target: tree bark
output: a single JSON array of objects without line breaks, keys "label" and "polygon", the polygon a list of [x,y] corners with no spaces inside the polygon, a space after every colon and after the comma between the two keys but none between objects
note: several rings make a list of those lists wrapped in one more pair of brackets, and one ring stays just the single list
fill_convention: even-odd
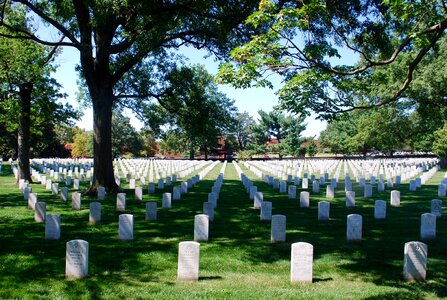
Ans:
[{"label": "tree bark", "polygon": [[94,181],[88,193],[91,194],[95,194],[99,186],[105,187],[107,193],[113,193],[118,190],[118,186],[115,181],[113,167],[112,144],[112,129],[111,131],[112,121],[113,92],[112,88],[104,87],[98,89],[98,95],[92,96],[93,108],[93,116],[94,138],[93,144],[94,160]]},{"label": "tree bark", "polygon": [[18,139],[18,171],[17,184],[21,178],[30,183],[32,182],[30,171],[29,155],[30,147],[29,139],[30,141],[30,124],[31,102],[31,96],[33,87],[33,83],[28,82],[24,83],[20,86],[20,96],[19,100],[20,108],[19,118]]}]

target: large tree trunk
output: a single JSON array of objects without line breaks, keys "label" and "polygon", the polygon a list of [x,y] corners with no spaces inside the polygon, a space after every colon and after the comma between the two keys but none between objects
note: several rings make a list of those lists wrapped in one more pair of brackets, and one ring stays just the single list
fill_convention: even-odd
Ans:
[{"label": "large tree trunk", "polygon": [[31,96],[33,87],[33,83],[23,83],[20,87],[20,97],[19,101],[20,105],[19,124],[18,133],[18,171],[17,184],[21,178],[31,183],[32,181],[30,170],[29,155],[30,147],[29,143],[30,137],[30,124],[31,102]]},{"label": "large tree trunk", "polygon": [[94,194],[99,186],[103,186],[109,194],[118,191],[118,186],[115,181],[113,166],[111,130],[112,120],[113,90],[110,88],[100,88],[98,94],[92,97],[93,107],[93,116],[94,138],[93,144],[94,160],[94,181],[89,191],[90,194]]}]

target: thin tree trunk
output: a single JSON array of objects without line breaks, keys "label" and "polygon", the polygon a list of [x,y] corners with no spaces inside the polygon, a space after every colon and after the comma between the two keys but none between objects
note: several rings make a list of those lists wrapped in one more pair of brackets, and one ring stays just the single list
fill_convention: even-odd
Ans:
[{"label": "thin tree trunk", "polygon": [[118,191],[118,186],[115,181],[113,167],[112,144],[111,134],[112,118],[113,92],[111,88],[102,88],[95,100],[92,96],[93,104],[94,138],[93,142],[94,162],[94,181],[88,193],[92,194],[96,193],[98,187],[103,186],[109,194]]},{"label": "thin tree trunk", "polygon": [[193,141],[191,141],[190,148],[190,153],[189,158],[190,160],[194,160],[195,153],[194,149],[194,145]]},{"label": "thin tree trunk", "polygon": [[31,183],[32,181],[30,170],[29,156],[30,146],[29,139],[30,141],[30,124],[31,102],[31,97],[33,86],[33,84],[28,82],[29,83],[23,83],[20,87],[20,97],[19,101],[20,105],[19,126],[18,131],[18,171],[17,184],[21,178]]}]

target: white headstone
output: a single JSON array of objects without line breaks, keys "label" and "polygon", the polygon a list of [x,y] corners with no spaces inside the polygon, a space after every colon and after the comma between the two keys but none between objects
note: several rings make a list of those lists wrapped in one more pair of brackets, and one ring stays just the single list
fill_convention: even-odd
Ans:
[{"label": "white headstone", "polygon": [[438,219],[439,218],[442,216],[442,200],[436,199],[432,199],[431,202],[431,213],[435,215]]},{"label": "white headstone", "polygon": [[133,177],[131,180],[130,178],[129,185],[129,189],[135,189],[136,183],[135,185],[135,180]]},{"label": "white headstone", "polygon": [[155,192],[155,184],[152,182],[151,181],[148,185],[148,193],[150,194],[154,194]]},{"label": "white headstone", "polygon": [[254,195],[258,190],[257,191],[257,186],[252,185],[251,187],[250,185],[250,189],[249,194],[250,200],[254,200]]},{"label": "white headstone", "polygon": [[218,208],[217,207],[218,194],[214,192],[210,192],[212,193],[208,193],[208,202],[212,203],[214,206],[214,208]]},{"label": "white headstone", "polygon": [[181,190],[179,186],[175,186],[173,189],[173,200],[180,200],[181,198]]},{"label": "white headstone", "polygon": [[52,183],[51,187],[52,195],[57,195],[59,191],[59,183]]},{"label": "white headstone", "polygon": [[140,201],[144,200],[143,199],[143,191],[142,187],[135,187],[135,200]]},{"label": "white headstone", "polygon": [[372,197],[372,185],[370,184],[365,184],[364,187],[364,196],[365,198],[369,198]]},{"label": "white headstone", "polygon": [[314,180],[312,183],[312,189],[313,193],[319,193],[319,181]]},{"label": "white headstone", "polygon": [[396,207],[400,206],[400,191],[396,190],[392,190],[391,192],[391,196],[390,205],[394,207]]},{"label": "white headstone", "polygon": [[263,193],[261,192],[256,192],[254,196],[254,208],[259,209],[260,209],[263,201]]},{"label": "white headstone", "polygon": [[438,197],[446,197],[446,191],[447,189],[445,184],[439,184],[438,187]]},{"label": "white headstone", "polygon": [[313,275],[313,245],[303,242],[299,242],[297,243],[293,243],[291,247],[291,283],[311,283]]},{"label": "white headstone", "polygon": [[163,179],[159,179],[158,182],[157,188],[160,189],[164,189],[164,183]]},{"label": "white headstone", "polygon": [[77,192],[74,192],[72,195],[72,209],[75,210],[81,210],[81,193]]},{"label": "white headstone", "polygon": [[89,206],[89,223],[93,224],[97,224],[101,222],[101,203],[99,202],[91,202]]},{"label": "white headstone", "polygon": [[308,208],[310,204],[310,197],[309,192],[305,191],[301,191],[303,192],[300,192],[300,207],[304,208]]},{"label": "white headstone", "polygon": [[385,219],[386,217],[386,201],[382,200],[377,200],[375,201],[374,212],[374,219]]},{"label": "white headstone", "polygon": [[53,239],[58,240],[60,239],[61,219],[59,214],[49,214],[46,216],[45,225],[45,239]]},{"label": "white headstone", "polygon": [[355,207],[355,192],[353,191],[346,191],[346,207]]},{"label": "white headstone", "polygon": [[318,203],[318,221],[329,221],[330,215],[330,203],[326,201],[321,201],[319,202]]},{"label": "white headstone", "polygon": [[199,277],[199,270],[200,248],[200,244],[196,242],[191,241],[179,242],[178,259],[178,268],[177,279],[180,281],[198,281]]},{"label": "white headstone", "polygon": [[78,279],[86,277],[88,275],[89,247],[89,243],[86,241],[78,239],[79,240],[72,240],[66,243],[66,257],[65,274],[66,278],[78,278]]},{"label": "white headstone", "polygon": [[37,203],[38,199],[37,193],[31,193],[28,198],[28,208],[34,210],[35,208],[35,204]]},{"label": "white headstone", "polygon": [[198,242],[201,241],[208,241],[209,235],[209,219],[208,215],[202,214],[198,214],[200,215],[195,215],[194,220],[194,241]]},{"label": "white headstone", "polygon": [[122,214],[120,215],[119,216],[119,240],[122,241],[129,241],[134,239],[133,230],[133,215],[129,214]]},{"label": "white headstone", "polygon": [[29,197],[29,195],[32,191],[33,190],[29,187],[24,187],[23,192],[23,199],[27,201],[28,201]]},{"label": "white headstone", "polygon": [[126,209],[126,193],[117,193],[116,206],[116,210],[119,211],[125,211]]},{"label": "white headstone", "polygon": [[61,190],[61,200],[66,202],[67,200],[68,202],[68,188],[66,187],[62,187]]},{"label": "white headstone", "polygon": [[78,190],[80,187],[80,180],[78,179],[74,179],[73,182],[73,189]]},{"label": "white headstone", "polygon": [[280,182],[280,186],[279,190],[280,188],[280,193],[286,193],[287,191],[287,183],[286,181],[282,181]]},{"label": "white headstone", "polygon": [[214,203],[208,202],[204,202],[203,205],[203,214],[208,215],[210,221],[214,221]]},{"label": "white headstone", "polygon": [[264,201],[261,203],[260,220],[263,221],[270,221],[272,217],[272,202]]},{"label": "white headstone", "polygon": [[100,185],[97,189],[97,199],[99,200],[103,200],[105,198],[106,194],[105,188],[101,186]]},{"label": "white headstone", "polygon": [[182,182],[181,185],[181,192],[182,194],[186,194],[188,191],[188,182]]},{"label": "white headstone", "polygon": [[157,220],[157,202],[146,202],[146,206],[145,221],[153,221]]},{"label": "white headstone", "polygon": [[362,237],[362,216],[357,214],[351,214],[347,216],[347,232],[346,230],[347,241],[361,241]]},{"label": "white headstone", "polygon": [[296,199],[296,186],[294,185],[290,185],[288,188],[288,199]]},{"label": "white headstone", "polygon": [[35,205],[35,213],[34,218],[37,223],[41,223],[45,221],[46,215],[46,202],[37,202]]},{"label": "white headstone", "polygon": [[429,213],[425,213],[421,215],[421,219],[420,236],[422,240],[428,240],[435,239],[436,237],[436,216],[433,214]]},{"label": "white headstone", "polygon": [[403,276],[406,281],[425,281],[426,277],[427,263],[428,248],[426,244],[416,241],[406,242],[404,248],[404,257]]},{"label": "white headstone", "polygon": [[331,185],[327,185],[326,188],[326,198],[329,199],[334,199],[335,195],[334,187]]},{"label": "white headstone", "polygon": [[163,209],[167,209],[171,208],[172,200],[172,194],[170,193],[163,193],[162,198],[162,207]]},{"label": "white headstone", "polygon": [[308,189],[308,178],[303,178],[302,181],[302,189]]},{"label": "white headstone", "polygon": [[286,240],[286,216],[284,215],[272,215],[271,228],[271,242],[275,243],[276,242],[285,242]]}]

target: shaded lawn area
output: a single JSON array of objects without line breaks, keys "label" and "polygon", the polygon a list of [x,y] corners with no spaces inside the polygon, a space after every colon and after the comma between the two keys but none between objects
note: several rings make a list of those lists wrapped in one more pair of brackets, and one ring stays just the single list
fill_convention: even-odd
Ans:
[{"label": "shaded lawn area", "polygon": [[[447,297],[447,226],[445,217],[437,220],[437,239],[428,243],[428,262],[427,281],[423,283],[407,283],[402,280],[403,250],[405,242],[419,240],[420,214],[430,211],[430,200],[437,197],[437,186],[445,172],[439,172],[425,185],[415,193],[411,193],[406,183],[397,187],[401,192],[401,207],[389,207],[390,189],[380,194],[374,187],[373,198],[364,199],[362,189],[353,182],[356,193],[356,208],[345,208],[344,180],[339,181],[335,199],[328,200],[331,204],[329,222],[317,222],[318,201],[326,200],[324,186],[317,195],[311,192],[309,209],[299,208],[299,199],[291,200],[262,181],[241,165],[242,169],[264,195],[264,200],[273,202],[273,214],[287,215],[287,243],[270,244],[270,223],[261,221],[233,166],[228,163],[214,222],[210,226],[210,241],[200,245],[200,281],[195,283],[176,282],[178,242],[193,240],[194,215],[202,213],[202,206],[222,166],[218,164],[204,179],[179,201],[173,201],[172,209],[161,209],[162,192],[172,192],[172,185],[150,196],[145,189],[143,201],[134,200],[133,190],[127,189],[127,206],[125,212],[116,212],[116,196],[110,195],[102,202],[102,223],[97,225],[88,224],[89,204],[97,199],[82,197],[82,211],[72,211],[70,200],[66,203],[39,184],[31,184],[33,191],[38,193],[38,200],[47,202],[47,213],[61,214],[61,239],[57,241],[45,241],[45,224],[34,222],[34,212],[27,209],[27,204],[14,181],[8,164],[4,164],[0,177],[0,298],[37,298],[88,299],[93,298],[116,299],[120,298],[139,299],[221,299],[225,298],[254,299],[414,299]],[[295,285],[290,284],[290,250],[293,242],[310,242],[314,247],[314,283]],[[89,241],[89,276],[81,280],[68,280],[64,278],[65,266],[65,243],[73,238]],[[363,215],[363,240],[359,243],[346,243],[346,215],[356,213]],[[130,242],[118,242],[118,216],[122,213],[134,214],[134,240]],[[373,219],[374,203],[378,199],[387,200],[387,219],[379,221]],[[144,222],[146,201],[158,201],[158,221]]]}]

